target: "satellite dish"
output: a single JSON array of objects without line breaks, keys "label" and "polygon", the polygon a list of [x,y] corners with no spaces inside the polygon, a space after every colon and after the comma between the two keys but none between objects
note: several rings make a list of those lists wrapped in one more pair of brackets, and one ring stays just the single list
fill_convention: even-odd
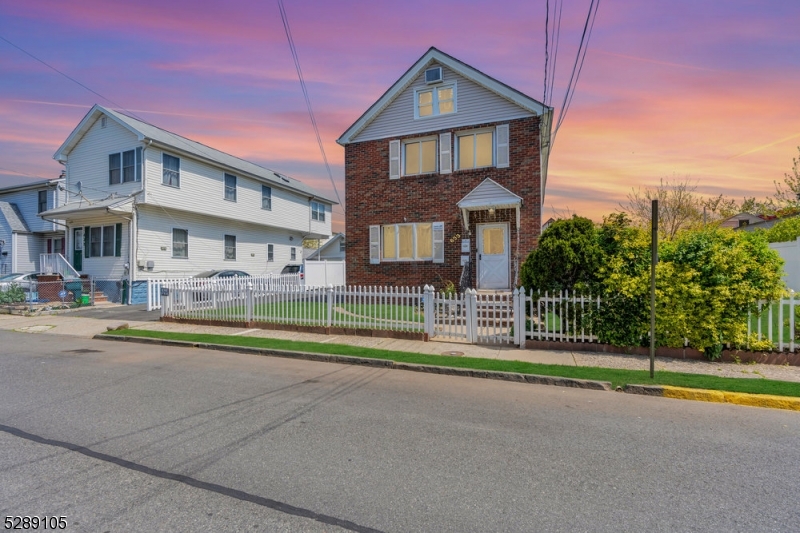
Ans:
[{"label": "satellite dish", "polygon": [[77,189],[77,190],[79,194],[82,190],[82,183],[81,181],[77,181],[75,185]]}]

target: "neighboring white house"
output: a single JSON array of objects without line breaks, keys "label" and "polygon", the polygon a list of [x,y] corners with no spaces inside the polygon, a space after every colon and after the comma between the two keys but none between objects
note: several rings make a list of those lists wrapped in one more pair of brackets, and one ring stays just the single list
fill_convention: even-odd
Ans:
[{"label": "neighboring white house", "polygon": [[66,204],[41,214],[44,218],[64,220],[67,227],[66,257],[79,272],[96,277],[131,282],[130,303],[137,303],[146,297],[143,287],[147,279],[190,276],[209,269],[236,269],[256,276],[279,271],[289,262],[302,260],[303,238],[328,238],[331,234],[331,208],[335,202],[295,179],[230,155],[118,112],[95,105],[53,156],[66,167],[65,187],[69,195]]},{"label": "neighboring white house", "polygon": [[53,221],[46,221],[39,217],[39,213],[59,207],[65,202],[65,192],[63,188],[64,179],[40,180],[26,184],[7,187],[0,189],[0,275],[15,272],[29,272],[39,270],[39,257],[42,252],[56,252],[63,253],[65,249],[63,226]]},{"label": "neighboring white house", "polygon": [[337,233],[325,242],[317,249],[307,255],[306,259],[315,261],[322,260],[345,260],[345,233]]}]

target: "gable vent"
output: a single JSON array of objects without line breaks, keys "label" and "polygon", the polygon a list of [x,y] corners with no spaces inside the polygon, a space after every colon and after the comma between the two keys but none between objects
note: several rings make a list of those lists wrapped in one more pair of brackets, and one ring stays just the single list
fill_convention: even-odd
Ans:
[{"label": "gable vent", "polygon": [[106,128],[107,124],[107,117],[105,116],[104,115],[101,119],[101,128]]},{"label": "gable vent", "polygon": [[443,78],[442,67],[436,67],[425,70],[425,80],[426,84],[433,84],[442,82]]}]

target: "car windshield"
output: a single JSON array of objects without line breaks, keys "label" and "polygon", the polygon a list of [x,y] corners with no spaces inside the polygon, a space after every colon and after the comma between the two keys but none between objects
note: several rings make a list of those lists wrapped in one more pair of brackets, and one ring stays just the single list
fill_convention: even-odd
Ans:
[{"label": "car windshield", "polygon": [[300,270],[300,265],[287,265],[283,268],[282,273],[285,274],[289,274],[298,273]]}]

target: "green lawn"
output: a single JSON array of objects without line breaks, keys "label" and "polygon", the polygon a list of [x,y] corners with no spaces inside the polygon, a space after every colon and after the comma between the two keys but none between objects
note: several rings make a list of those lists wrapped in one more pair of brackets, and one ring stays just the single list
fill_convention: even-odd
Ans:
[{"label": "green lawn", "polygon": [[178,340],[190,342],[274,349],[381,359],[400,362],[482,370],[491,370],[604,381],[610,381],[614,387],[630,384],[655,384],[735,392],[800,397],[800,383],[750,378],[726,378],[709,375],[666,372],[657,372],[654,379],[649,378],[649,370],[633,370],[537,364],[516,361],[432,355],[358,347],[348,345],[293,341],[255,337],[169,332],[127,329],[108,332],[112,335]]},{"label": "green lawn", "polygon": [[[417,307],[413,306],[375,304],[371,305],[343,303],[334,305],[333,320],[337,323],[347,323],[356,326],[378,326],[387,325],[387,321],[406,322],[409,329],[421,329],[424,322],[424,315]],[[325,302],[286,301],[254,305],[254,320],[281,323],[291,323],[299,325],[326,324],[328,309]],[[176,311],[175,316],[190,318],[227,319],[245,319],[245,307],[237,300],[234,305],[212,309],[201,310],[199,314]]]}]

